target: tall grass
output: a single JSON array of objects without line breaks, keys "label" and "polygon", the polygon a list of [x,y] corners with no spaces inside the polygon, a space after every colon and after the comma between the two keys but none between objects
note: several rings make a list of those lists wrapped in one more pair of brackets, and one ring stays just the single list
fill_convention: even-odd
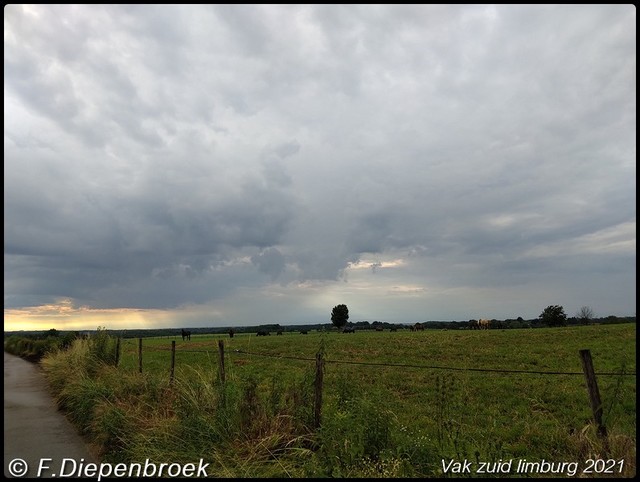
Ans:
[{"label": "tall grass", "polygon": [[[114,367],[115,341],[102,331],[96,339],[76,340],[69,349],[48,354],[42,362],[60,406],[92,441],[101,446],[104,460],[114,462],[154,461],[191,463],[201,458],[210,464],[209,476],[227,477],[443,477],[441,460],[499,461],[514,458],[581,461],[591,458],[625,459],[623,478],[635,475],[635,383],[621,376],[604,381],[605,419],[610,435],[604,440],[593,429],[582,381],[566,377],[555,377],[552,387],[547,381],[533,382],[520,376],[509,378],[460,372],[405,370],[400,377],[396,368],[345,367],[329,366],[320,429],[313,429],[313,363],[301,363],[294,371],[284,360],[263,358],[253,364],[240,357],[227,365],[227,382],[222,384],[215,370],[215,357],[186,351],[187,345],[172,381],[167,375],[167,351],[159,352],[164,361],[145,358],[145,373],[137,373],[133,348],[120,367]],[[430,333],[385,339],[383,334],[358,334],[358,341],[352,337],[307,337],[295,343],[282,336],[271,339],[233,339],[233,343],[262,343],[252,349],[300,355],[308,348],[325,351],[336,358],[388,360],[388,346],[398,354],[409,345],[405,358],[436,355],[450,365],[461,358],[451,341],[465,341],[487,365],[491,360],[510,359],[521,368],[557,368],[548,356],[549,348],[541,342],[517,343],[518,354],[507,350],[499,332],[491,338],[484,333]],[[610,364],[619,363],[607,349],[598,354]],[[560,328],[550,335],[553,339],[564,332]],[[476,347],[473,337],[484,337]],[[634,372],[635,359],[627,361]],[[573,330],[566,338],[576,337]]]}]

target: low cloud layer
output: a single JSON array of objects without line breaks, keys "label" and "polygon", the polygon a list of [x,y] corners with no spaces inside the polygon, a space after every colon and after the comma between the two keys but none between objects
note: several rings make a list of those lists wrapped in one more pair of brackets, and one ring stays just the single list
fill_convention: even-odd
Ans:
[{"label": "low cloud layer", "polygon": [[[109,313],[114,323],[171,326],[224,326],[236,324],[328,322],[333,305],[347,303],[352,319],[401,321],[537,317],[547,305],[561,304],[570,317],[582,306],[590,306],[598,316],[636,314],[636,19],[633,5],[540,6],[244,5],[225,6],[113,5],[10,5],[5,7],[4,248],[5,329],[27,322],[73,324],[92,313]],[[117,314],[137,312],[135,320]]]}]

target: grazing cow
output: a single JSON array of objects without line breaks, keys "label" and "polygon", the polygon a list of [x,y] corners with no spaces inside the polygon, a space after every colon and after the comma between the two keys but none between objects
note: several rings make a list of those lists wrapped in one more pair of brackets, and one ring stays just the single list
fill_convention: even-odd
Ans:
[{"label": "grazing cow", "polygon": [[233,337],[235,333],[233,329],[230,329],[229,332],[229,337],[232,338],[233,338]]},{"label": "grazing cow", "polygon": [[283,330],[278,330],[277,333],[277,335],[283,335]]},{"label": "grazing cow", "polygon": [[269,336],[271,335],[270,332],[263,330],[261,330],[257,332],[257,336]]},{"label": "grazing cow", "polygon": [[188,340],[190,340],[191,336],[191,332],[183,329],[181,329],[181,333],[182,339],[183,341]]},{"label": "grazing cow", "polygon": [[375,327],[375,331],[381,332],[383,331],[383,327],[379,325],[376,325]]},{"label": "grazing cow", "polygon": [[353,327],[346,327],[343,329],[343,333],[355,333],[355,328]]},{"label": "grazing cow", "polygon": [[490,320],[486,319],[479,319],[478,322],[478,328],[483,330],[490,329],[491,324]]},{"label": "grazing cow", "polygon": [[301,334],[305,335],[309,333],[308,332],[307,330],[301,330],[300,333]]},{"label": "grazing cow", "polygon": [[424,327],[421,323],[417,322],[411,328],[412,331],[424,331]]}]

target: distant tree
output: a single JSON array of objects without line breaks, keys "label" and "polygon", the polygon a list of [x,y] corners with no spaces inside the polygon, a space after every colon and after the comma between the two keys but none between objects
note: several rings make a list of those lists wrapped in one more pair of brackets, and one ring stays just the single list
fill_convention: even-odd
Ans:
[{"label": "distant tree", "polygon": [[578,311],[575,316],[582,324],[589,324],[594,317],[594,313],[592,309],[591,308],[587,306],[583,306]]},{"label": "distant tree", "polygon": [[567,317],[562,306],[558,305],[550,305],[543,311],[539,317],[541,321],[549,326],[566,326]]},{"label": "distant tree", "polygon": [[345,304],[340,304],[333,308],[331,316],[331,320],[338,329],[342,329],[347,323],[349,316],[348,309]]}]

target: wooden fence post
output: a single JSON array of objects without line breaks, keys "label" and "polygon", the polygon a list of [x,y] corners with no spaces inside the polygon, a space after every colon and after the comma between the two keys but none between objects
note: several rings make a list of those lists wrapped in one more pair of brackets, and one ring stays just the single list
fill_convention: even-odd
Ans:
[{"label": "wooden fence post", "polygon": [[324,366],[323,353],[319,351],[316,355],[316,365],[315,388],[314,422],[314,428],[319,428],[321,421],[322,395],[323,383],[323,370]]},{"label": "wooden fence post", "polygon": [[142,373],[142,338],[139,338],[138,349],[138,359],[139,369],[139,373]]},{"label": "wooden fence post", "polygon": [[220,379],[223,384],[225,383],[225,378],[224,357],[224,344],[223,340],[218,340],[219,356],[219,369]]},{"label": "wooden fence post", "polygon": [[597,423],[598,429],[598,434],[603,437],[607,435],[606,427],[602,424],[602,405],[594,369],[590,352],[587,348],[579,351],[588,391],[591,406],[595,422]]},{"label": "wooden fence post", "polygon": [[175,340],[172,340],[171,355],[171,359],[170,380],[170,384],[174,383],[173,382],[174,377],[175,361],[175,344],[176,344]]},{"label": "wooden fence post", "polygon": [[116,340],[115,357],[115,367],[118,367],[120,355],[120,347],[121,339],[119,336]]}]

